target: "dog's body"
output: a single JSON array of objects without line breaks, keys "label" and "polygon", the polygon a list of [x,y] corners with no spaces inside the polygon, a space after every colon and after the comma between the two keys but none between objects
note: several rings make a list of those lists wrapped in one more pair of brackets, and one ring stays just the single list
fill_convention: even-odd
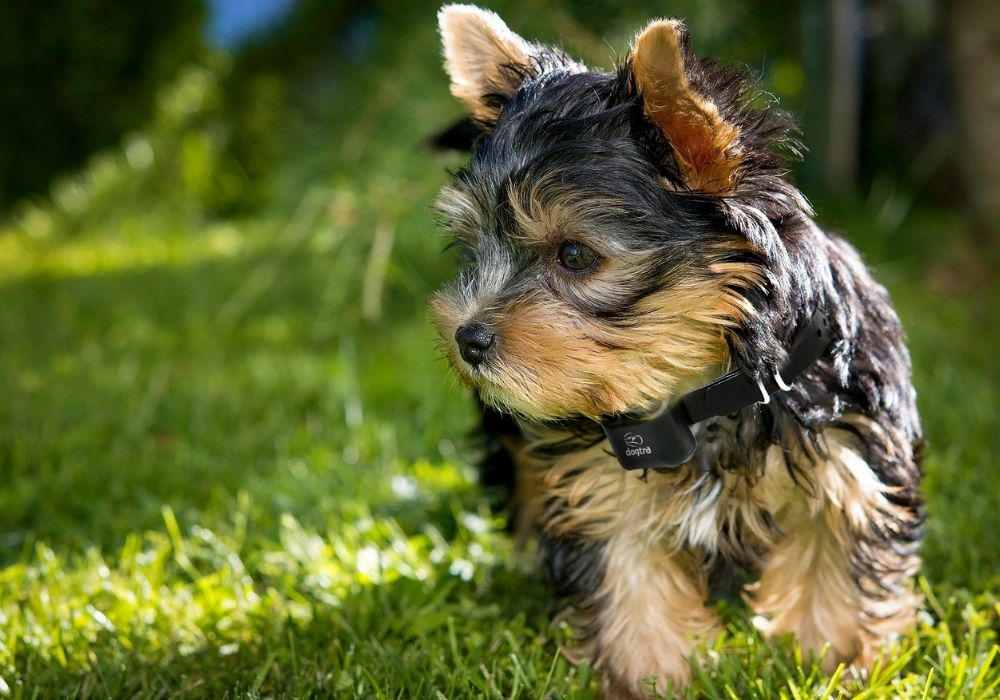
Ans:
[{"label": "dog's body", "polygon": [[[482,132],[469,164],[442,193],[439,210],[474,263],[434,299],[434,318],[452,364],[488,405],[485,426],[498,440],[490,462],[515,488],[519,528],[538,532],[543,568],[557,596],[565,599],[584,640],[576,651],[601,666],[609,696],[640,695],[643,678],[683,684],[693,643],[714,637],[719,623],[707,602],[710,573],[722,564],[758,573],[746,596],[766,633],[793,632],[808,653],[830,646],[825,663],[871,664],[880,644],[911,627],[919,601],[912,589],[922,522],[917,448],[921,438],[900,324],[886,295],[848,244],[816,227],[804,197],[784,179],[776,149],[791,146],[788,123],[772,111],[749,109],[745,78],[692,57],[680,22],[661,20],[648,25],[617,75],[592,71],[550,48],[531,44],[514,34],[493,14],[467,6],[448,6],[439,14],[453,93],[465,101]],[[609,448],[600,424],[607,416],[647,414],[735,367],[753,378],[775,377],[795,336],[818,309],[831,318],[834,344],[789,387],[762,404],[696,425],[698,448],[685,466],[642,475],[623,470]]]}]

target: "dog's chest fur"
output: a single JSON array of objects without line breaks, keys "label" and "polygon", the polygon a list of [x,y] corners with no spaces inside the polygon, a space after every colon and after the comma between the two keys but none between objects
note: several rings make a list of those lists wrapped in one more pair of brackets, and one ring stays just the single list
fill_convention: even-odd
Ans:
[{"label": "dog's chest fur", "polygon": [[[796,487],[778,447],[761,442],[759,421],[753,416],[748,419],[716,419],[698,427],[700,447],[691,463],[672,471],[627,472],[618,463],[605,440],[575,443],[563,433],[535,431],[521,453],[528,477],[520,496],[530,504],[529,510],[549,535],[557,538],[564,533],[605,541],[625,534],[658,549],[699,551],[709,558],[719,555],[736,564],[753,568],[762,552],[781,532],[775,517],[794,495]],[[577,443],[577,449],[561,452]]]}]

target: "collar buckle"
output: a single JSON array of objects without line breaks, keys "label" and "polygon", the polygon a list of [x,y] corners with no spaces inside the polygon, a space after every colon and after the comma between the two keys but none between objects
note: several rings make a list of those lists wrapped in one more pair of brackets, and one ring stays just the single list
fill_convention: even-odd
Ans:
[{"label": "collar buckle", "polygon": [[698,445],[691,426],[712,417],[730,415],[755,404],[768,405],[774,393],[790,390],[798,377],[821,357],[832,344],[832,320],[826,312],[817,311],[796,335],[784,366],[773,373],[773,386],[769,390],[763,379],[751,377],[739,371],[733,371],[707,385],[685,395],[668,408],[649,418],[629,416],[607,416],[601,424],[621,466],[627,470],[672,469],[681,466],[692,457]]}]

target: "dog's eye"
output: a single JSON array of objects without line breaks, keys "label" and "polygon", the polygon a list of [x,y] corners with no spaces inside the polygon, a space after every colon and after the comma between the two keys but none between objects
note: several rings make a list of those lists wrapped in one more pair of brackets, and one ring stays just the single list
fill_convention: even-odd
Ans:
[{"label": "dog's eye", "polygon": [[559,250],[558,257],[560,264],[568,270],[575,272],[585,271],[593,266],[598,261],[598,256],[596,252],[581,243],[574,241],[566,241],[561,246]]},{"label": "dog's eye", "polygon": [[444,252],[454,251],[455,259],[457,263],[460,267],[470,267],[475,265],[477,261],[475,251],[463,243],[456,240],[451,240],[444,247]]},{"label": "dog's eye", "polygon": [[455,259],[458,265],[463,268],[471,267],[476,264],[476,256],[474,250],[456,243],[451,243],[446,247],[456,251]]}]

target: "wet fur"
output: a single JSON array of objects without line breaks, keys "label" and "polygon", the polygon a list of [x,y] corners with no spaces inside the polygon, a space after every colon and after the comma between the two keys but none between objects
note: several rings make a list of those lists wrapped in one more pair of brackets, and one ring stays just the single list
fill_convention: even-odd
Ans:
[{"label": "wet fur", "polygon": [[[602,668],[609,697],[643,696],[642,678],[653,677],[659,689],[688,679],[688,659],[697,640],[710,640],[720,627],[707,602],[712,573],[737,567],[760,576],[745,594],[766,633],[794,632],[809,653],[831,644],[827,667],[843,660],[869,666],[883,643],[912,625],[919,599],[912,591],[924,516],[918,490],[921,435],[903,333],[889,300],[848,242],[817,227],[804,197],[785,177],[784,160],[798,155],[789,118],[771,108],[751,109],[754,85],[747,74],[694,58],[683,33],[677,33],[677,50],[696,121],[707,103],[725,130],[721,155],[696,174],[671,141],[673,121],[665,125],[639,86],[631,57],[611,74],[568,63],[561,53],[532,44],[525,64],[496,66],[475,100],[476,139],[469,164],[442,193],[439,208],[444,224],[476,261],[432,302],[443,350],[462,377],[484,400],[484,484],[503,484],[511,491],[521,533],[537,532],[543,573],[580,632],[580,645],[569,654],[591,658]],[[773,395],[771,402],[698,425],[699,449],[685,468],[636,477],[611,458],[598,422],[603,414],[652,408],[735,367],[759,378],[781,366],[793,336],[818,307],[833,318],[836,343],[788,391]],[[501,355],[483,371],[463,365],[452,340],[456,326],[476,317],[498,328]],[[580,236],[607,261],[585,278],[574,279],[551,267],[558,243]]]}]

